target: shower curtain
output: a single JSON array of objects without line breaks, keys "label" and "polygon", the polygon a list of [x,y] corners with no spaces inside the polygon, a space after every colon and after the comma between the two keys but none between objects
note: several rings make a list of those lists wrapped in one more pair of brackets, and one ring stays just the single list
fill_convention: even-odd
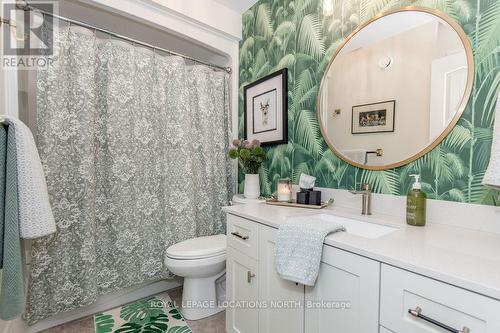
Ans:
[{"label": "shower curtain", "polygon": [[221,207],[227,204],[231,194],[231,166],[227,157],[230,127],[227,74],[199,65],[188,66],[182,57],[158,55],[150,50],[120,41],[98,39],[92,31],[77,27],[60,29],[55,42],[55,50],[59,59],[55,65],[37,73],[37,97],[38,147],[46,173],[50,197],[58,229],[57,234],[33,242],[28,304],[26,316],[30,324],[54,314],[91,304],[100,295],[142,283],[171,277],[164,264],[165,251],[171,244],[194,237],[225,232],[225,222]]}]

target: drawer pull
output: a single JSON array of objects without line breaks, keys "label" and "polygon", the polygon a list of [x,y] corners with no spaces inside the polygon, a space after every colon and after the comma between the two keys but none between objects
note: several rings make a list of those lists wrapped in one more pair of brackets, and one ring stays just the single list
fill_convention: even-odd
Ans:
[{"label": "drawer pull", "polygon": [[252,278],[256,277],[254,276],[257,276],[250,271],[247,271],[247,282],[250,283],[251,283]]},{"label": "drawer pull", "polygon": [[419,318],[430,323],[450,332],[457,333],[470,333],[470,329],[464,326],[461,330],[456,329],[451,327],[436,320],[426,316],[422,314],[422,309],[418,306],[414,309],[410,309],[409,308],[408,313],[414,317]]},{"label": "drawer pull", "polygon": [[232,235],[243,240],[248,240],[249,238],[249,236],[244,236],[240,234],[237,232],[231,232]]}]

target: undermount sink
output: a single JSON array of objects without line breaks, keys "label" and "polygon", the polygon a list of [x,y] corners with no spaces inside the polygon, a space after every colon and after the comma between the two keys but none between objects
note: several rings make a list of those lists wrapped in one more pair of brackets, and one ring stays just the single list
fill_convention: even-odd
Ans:
[{"label": "undermount sink", "polygon": [[312,217],[327,221],[334,221],[344,226],[346,230],[346,232],[355,235],[366,238],[375,239],[393,232],[398,228],[389,226],[368,222],[363,221],[350,218],[344,217],[328,214],[316,214]]}]

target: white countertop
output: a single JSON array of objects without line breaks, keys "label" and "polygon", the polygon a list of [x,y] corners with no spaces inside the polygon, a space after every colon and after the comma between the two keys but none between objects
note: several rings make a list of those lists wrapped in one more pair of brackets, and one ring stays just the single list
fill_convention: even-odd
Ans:
[{"label": "white countertop", "polygon": [[350,208],[334,207],[320,210],[274,206],[263,204],[249,204],[224,207],[225,212],[255,221],[276,228],[288,217],[303,215],[320,214],[329,214],[353,218],[364,221],[398,227],[396,231],[375,239],[369,239],[343,232],[331,234],[325,238],[325,244],[348,251],[391,265],[442,281],[495,299],[500,300],[500,235],[496,234],[439,224],[430,224],[424,227],[417,227],[409,226],[400,218],[388,215],[376,214],[369,216],[363,216]]}]

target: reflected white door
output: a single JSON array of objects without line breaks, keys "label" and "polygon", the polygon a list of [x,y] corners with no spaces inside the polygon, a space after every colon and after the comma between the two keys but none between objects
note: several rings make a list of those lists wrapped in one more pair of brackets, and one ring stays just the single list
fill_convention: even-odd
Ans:
[{"label": "reflected white door", "polygon": [[431,79],[430,106],[430,125],[429,138],[431,141],[441,134],[453,118],[462,100],[467,80],[467,64],[465,52],[461,52],[437,59],[432,62]]}]

